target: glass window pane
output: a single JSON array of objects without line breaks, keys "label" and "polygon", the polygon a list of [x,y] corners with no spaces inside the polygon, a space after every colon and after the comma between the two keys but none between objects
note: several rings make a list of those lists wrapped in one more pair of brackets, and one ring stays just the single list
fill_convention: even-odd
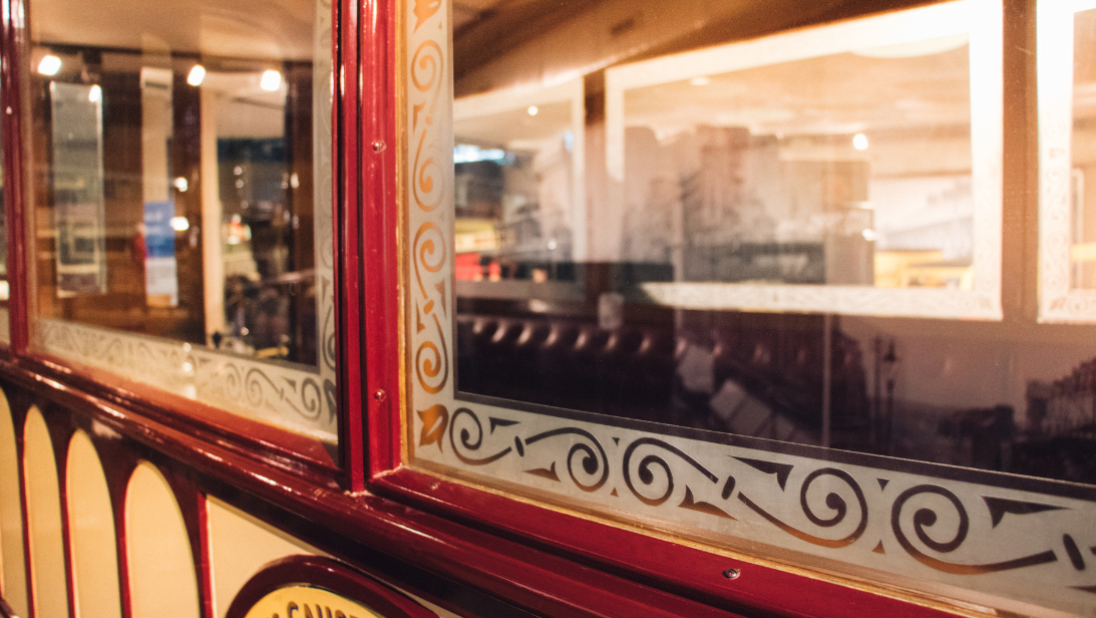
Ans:
[{"label": "glass window pane", "polygon": [[1070,176],[1070,185],[1073,204],[1072,215],[1072,240],[1070,252],[1071,270],[1071,286],[1077,289],[1096,290],[1096,192],[1096,185],[1091,182],[1096,179],[1096,153],[1093,149],[1096,140],[1096,80],[1096,7],[1074,13],[1073,120],[1072,145],[1072,168]]},{"label": "glass window pane", "polygon": [[305,0],[274,5],[258,0],[225,5],[211,2],[153,3],[123,20],[114,19],[118,7],[103,1],[40,0],[31,11],[29,110],[35,253],[33,345],[36,349],[142,381],[239,413],[333,441],[335,437],[331,226],[330,137],[331,3]]},{"label": "glass window pane", "polygon": [[[1035,234],[1034,196],[1001,194],[1019,183],[1002,175],[1003,160],[1023,160],[1025,152],[1004,152],[1005,92],[1026,76],[1003,74],[1004,29],[998,0],[948,2],[748,39],[758,23],[778,28],[761,4],[609,1],[584,5],[455,3],[452,12],[408,9],[406,16],[407,326],[410,464],[645,529],[651,526],[695,542],[1023,615],[1055,610],[1086,615],[1096,607],[1083,572],[1096,487],[1091,411],[1094,326],[1047,324],[1032,308],[1044,287],[1025,234]],[[817,19],[792,8],[780,12],[791,24]],[[437,164],[452,155],[452,177]]]}]

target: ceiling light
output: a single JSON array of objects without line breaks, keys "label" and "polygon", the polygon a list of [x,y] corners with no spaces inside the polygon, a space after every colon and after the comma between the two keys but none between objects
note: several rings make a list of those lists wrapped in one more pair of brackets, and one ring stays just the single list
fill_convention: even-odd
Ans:
[{"label": "ceiling light", "polygon": [[710,84],[710,79],[706,76],[699,76],[691,79],[689,83],[693,86],[705,86]]},{"label": "ceiling light", "polygon": [[176,231],[182,232],[188,230],[190,226],[189,221],[186,217],[182,216],[171,217],[170,223],[171,227]]},{"label": "ceiling light", "polygon": [[853,138],[852,143],[854,148],[861,151],[866,150],[869,146],[869,141],[866,135],[862,133],[857,133]]},{"label": "ceiling light", "polygon": [[267,70],[262,75],[260,86],[263,90],[272,92],[277,90],[281,87],[282,76],[277,70]]},{"label": "ceiling light", "polygon": [[201,85],[207,72],[202,65],[197,64],[192,67],[187,78],[187,82],[189,85],[197,87]]},{"label": "ceiling light", "polygon": [[47,55],[43,57],[38,66],[38,73],[49,76],[56,75],[59,71],[62,65],[62,61],[59,57],[52,55]]},{"label": "ceiling light", "polygon": [[88,101],[92,103],[96,103],[102,100],[102,88],[98,85],[92,85],[89,91],[88,96]]},{"label": "ceiling light", "polygon": [[535,116],[539,113],[539,109],[537,106],[533,105],[528,107],[527,111],[530,116]]},{"label": "ceiling light", "polygon": [[181,176],[174,179],[173,184],[179,192],[186,192],[188,189],[188,182],[186,178]]}]

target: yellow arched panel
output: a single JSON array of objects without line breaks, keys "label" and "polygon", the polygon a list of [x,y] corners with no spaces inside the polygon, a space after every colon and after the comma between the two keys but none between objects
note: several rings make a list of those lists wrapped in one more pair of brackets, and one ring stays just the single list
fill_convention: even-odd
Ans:
[{"label": "yellow arched panel", "polygon": [[23,529],[16,435],[8,401],[0,390],[0,592],[20,616],[27,616],[26,570],[24,556]]},{"label": "yellow arched panel", "polygon": [[170,486],[156,467],[147,462],[141,462],[130,478],[126,499],[126,529],[129,583],[133,618],[200,618],[198,587],[192,555],[184,519]]},{"label": "yellow arched panel", "polygon": [[32,576],[31,587],[34,592],[35,615],[39,618],[68,618],[67,580],[64,556],[64,545],[62,529],[62,517],[57,470],[51,441],[44,419],[39,411],[32,407],[28,413],[24,430],[24,459]]},{"label": "yellow arched panel", "polygon": [[186,525],[170,485],[160,472],[147,461],[142,461],[129,479],[129,487],[126,492],[126,542],[129,560],[129,596],[132,601],[134,618],[199,618],[198,586],[191,549],[191,541],[186,535]]},{"label": "yellow arched panel", "polygon": [[85,433],[77,431],[70,443],[67,465],[68,513],[76,599],[76,618],[121,618],[121,611],[114,519],[107,483],[98,455],[91,441]]}]

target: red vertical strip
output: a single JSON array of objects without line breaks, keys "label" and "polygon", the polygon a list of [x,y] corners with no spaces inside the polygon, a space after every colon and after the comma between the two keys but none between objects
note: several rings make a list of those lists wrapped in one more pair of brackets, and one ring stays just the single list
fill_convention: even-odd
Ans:
[{"label": "red vertical strip", "polygon": [[119,593],[122,618],[133,618],[132,599],[130,588],[128,553],[128,528],[126,504],[129,482],[138,464],[137,455],[118,438],[97,435],[94,426],[84,428],[96,448],[97,454],[105,476],[110,497],[114,524],[117,560]]},{"label": "red vertical strip", "polygon": [[59,504],[61,520],[61,528],[66,578],[66,590],[69,614],[69,618],[75,618],[77,614],[75,583],[75,566],[73,552],[72,528],[69,518],[69,510],[67,466],[68,452],[73,430],[68,424],[72,417],[65,410],[62,415],[43,415],[52,445],[59,492]]},{"label": "red vertical strip", "polygon": [[358,0],[342,0],[332,5],[336,10],[335,70],[336,78],[333,102],[333,160],[337,166],[335,193],[336,215],[333,219],[336,251],[334,274],[336,294],[335,307],[339,341],[340,419],[339,430],[341,461],[350,491],[364,490],[363,376],[362,365],[362,343],[361,228],[361,197],[359,165],[364,139],[359,128],[359,90],[358,39],[359,9]]},{"label": "red vertical strip", "polygon": [[201,612],[204,618],[216,618],[213,605],[213,585],[211,563],[211,550],[207,502],[205,494],[199,491],[194,487],[194,503],[196,507],[196,546],[194,550],[196,572],[197,570]]},{"label": "red vertical strip", "polygon": [[0,127],[4,160],[4,207],[8,240],[8,267],[11,299],[9,305],[12,352],[18,354],[26,350],[28,343],[29,272],[27,266],[27,228],[30,223],[25,216],[26,206],[26,181],[29,175],[25,168],[23,130],[23,95],[25,86],[21,79],[29,44],[26,17],[26,8],[22,0],[3,0],[3,33],[0,49],[2,64],[0,68]]},{"label": "red vertical strip", "polygon": [[130,590],[128,555],[128,546],[125,498],[128,478],[123,477],[120,491],[113,490],[117,485],[117,479],[111,479],[111,496],[115,530],[115,539],[117,550],[118,578],[120,592],[121,614],[122,618],[132,618],[132,600]]},{"label": "red vertical strip", "polygon": [[364,240],[366,267],[364,279],[366,292],[366,366],[369,388],[369,462],[371,475],[376,475],[399,466],[400,460],[402,402],[399,379],[400,358],[398,344],[400,282],[398,265],[399,227],[397,159],[402,149],[396,135],[396,94],[395,65],[396,51],[395,20],[397,3],[393,0],[364,0],[362,22],[362,142],[374,146],[363,152],[363,203],[366,222]]},{"label": "red vertical strip", "polygon": [[13,415],[13,422],[16,439],[17,456],[20,488],[24,559],[26,575],[26,589],[28,618],[37,618],[36,597],[29,519],[28,498],[26,485],[25,448],[25,423],[28,409],[24,408],[21,415]]},{"label": "red vertical strip", "polygon": [[213,593],[207,506],[205,496],[193,482],[172,470],[156,465],[157,468],[169,484],[186,526],[196,578],[199,598],[199,606],[202,618],[215,618],[212,600]]}]

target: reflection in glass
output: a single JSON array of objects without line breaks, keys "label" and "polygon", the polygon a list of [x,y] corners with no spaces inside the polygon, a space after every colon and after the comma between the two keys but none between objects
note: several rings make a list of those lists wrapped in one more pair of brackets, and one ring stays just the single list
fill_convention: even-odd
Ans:
[{"label": "reflection in glass", "polygon": [[[35,5],[31,30],[28,139],[34,172],[33,205],[36,213],[35,344],[46,351],[111,370],[248,415],[333,438],[335,422],[331,260],[329,80],[331,39],[331,4],[302,0],[274,5],[262,0],[247,0],[226,5],[202,0],[150,5],[147,10],[118,21],[111,3],[43,0]],[[155,336],[155,340],[117,338],[122,333]]]},{"label": "reflection in glass", "polygon": [[1071,280],[1073,288],[1096,289],[1096,147],[1096,56],[1096,9],[1074,12],[1073,87],[1073,116],[1071,149],[1072,167],[1070,178],[1071,208]]},{"label": "reflection in glass", "polygon": [[608,145],[623,157],[623,212],[620,241],[623,260],[672,266],[675,281],[815,284],[972,289],[973,201],[971,186],[970,89],[967,36],[957,35],[889,47],[821,57],[683,79],[672,71],[660,76],[655,65],[644,71],[640,86],[629,87],[639,68],[620,78],[624,96],[623,141]]},{"label": "reflection in glass", "polygon": [[105,219],[103,189],[102,107],[99,87],[55,82],[50,84],[53,155],[53,188],[55,204],[55,224],[57,232],[57,296],[64,297],[86,294],[102,294],[106,292]]},{"label": "reflection in glass", "polygon": [[[455,238],[457,293],[486,293],[529,281],[542,283],[572,280],[575,258],[585,252],[585,216],[583,172],[584,139],[582,83],[574,80],[556,87],[531,91],[504,91],[460,99],[454,104],[456,237]],[[497,285],[476,285],[483,280]]]},{"label": "reflection in glass", "polygon": [[[984,51],[996,49],[980,16],[959,27],[955,15],[983,15],[979,4],[944,4],[953,17],[903,20],[902,13],[854,32],[874,42],[857,46],[837,24],[794,36],[723,45],[732,30],[718,8],[680,10],[710,27],[702,45],[673,20],[645,19],[606,46],[572,50],[569,43],[600,27],[598,8],[575,16],[543,4],[540,17],[556,25],[529,41],[482,49],[482,41],[503,36],[514,15],[471,12],[454,30],[455,270],[458,312],[454,332],[457,393],[491,397],[499,407],[534,404],[588,412],[729,434],[1083,482],[1096,482],[1090,412],[1093,332],[1083,326],[1042,326],[1026,315],[985,322],[956,319],[990,298],[962,305],[953,315],[934,312],[936,300],[1001,284],[993,259],[1003,210],[985,170],[999,169],[1001,151],[983,147],[1001,127],[978,124],[993,114],[993,99],[983,98],[1001,65]],[[568,115],[562,101],[546,93],[583,71],[582,107]],[[661,41],[660,51],[634,59],[637,40]],[[872,303],[887,296],[897,300],[880,311]],[[651,16],[667,9],[644,2]],[[1080,68],[1093,54],[1077,52]],[[806,299],[789,310],[787,297]]]}]

